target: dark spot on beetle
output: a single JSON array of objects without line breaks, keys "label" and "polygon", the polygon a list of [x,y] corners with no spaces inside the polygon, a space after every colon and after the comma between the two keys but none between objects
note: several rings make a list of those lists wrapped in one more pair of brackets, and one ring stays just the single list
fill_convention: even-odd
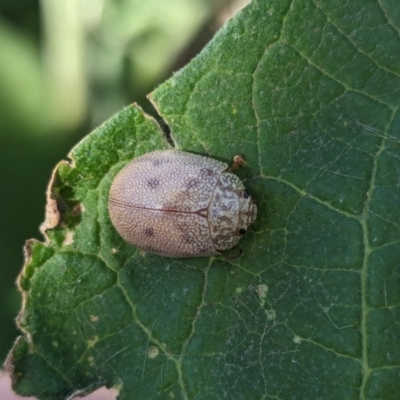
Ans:
[{"label": "dark spot on beetle", "polygon": [[243,198],[245,198],[246,199],[250,197],[250,195],[247,191],[243,191],[242,194]]},{"label": "dark spot on beetle", "polygon": [[201,176],[204,177],[210,177],[214,175],[214,173],[211,169],[205,168],[201,168],[200,171]]},{"label": "dark spot on beetle", "polygon": [[154,236],[154,232],[153,228],[146,228],[144,232],[144,233],[146,237],[150,237]]},{"label": "dark spot on beetle", "polygon": [[242,235],[244,235],[246,233],[246,229],[242,228],[239,230],[239,234]]},{"label": "dark spot on beetle", "polygon": [[154,229],[152,228],[146,228],[144,231],[144,235],[148,237],[150,237],[154,236]]},{"label": "dark spot on beetle", "polygon": [[160,183],[158,179],[154,178],[147,180],[147,184],[149,188],[154,189],[158,187]]},{"label": "dark spot on beetle", "polygon": [[185,234],[183,235],[182,236],[182,240],[186,243],[190,244],[194,244],[195,242],[194,238],[189,235]]},{"label": "dark spot on beetle", "polygon": [[194,188],[198,186],[200,183],[201,182],[197,179],[191,179],[191,180],[187,182],[186,187],[188,189]]},{"label": "dark spot on beetle", "polygon": [[170,163],[170,160],[160,159],[156,159],[152,161],[153,166],[155,167],[162,166],[162,165]]}]

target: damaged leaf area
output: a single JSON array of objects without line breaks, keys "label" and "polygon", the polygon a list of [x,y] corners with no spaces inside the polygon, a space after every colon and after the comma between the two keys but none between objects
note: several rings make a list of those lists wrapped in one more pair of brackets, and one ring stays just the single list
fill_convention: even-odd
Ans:
[{"label": "damaged leaf area", "polygon": [[111,226],[107,210],[108,189],[115,174],[133,157],[168,146],[154,121],[145,117],[138,107],[129,107],[84,139],[71,153],[69,162],[61,162],[54,172],[49,191],[44,243],[29,240],[26,251],[26,264],[18,282],[25,299],[18,321],[22,332],[6,363],[18,393],[45,399],[63,399],[90,392],[103,385],[119,389],[119,399],[396,399],[400,398],[400,220],[400,4],[390,0],[267,0],[254,1],[229,21],[198,57],[150,95],[152,102],[171,129],[172,138],[178,149],[209,155],[228,163],[236,154],[244,154],[247,164],[237,172],[257,204],[259,216],[239,244],[243,254],[238,258],[172,259],[145,254],[124,243]]},{"label": "damaged leaf area", "polygon": [[18,325],[24,333],[18,340],[5,365],[13,377],[14,390],[23,395],[32,395],[41,398],[59,399],[90,392],[103,385],[111,386],[122,384],[122,380],[110,372],[109,365],[104,369],[105,375],[101,378],[95,366],[96,360],[93,354],[98,343],[109,340],[118,342],[112,332],[121,331],[120,335],[128,335],[133,323],[134,306],[120,281],[131,278],[121,276],[120,271],[124,264],[135,265],[135,258],[144,259],[132,247],[123,242],[110,223],[107,208],[109,187],[115,174],[131,159],[153,150],[171,148],[164,139],[156,121],[144,115],[141,109],[135,105],[127,108],[90,134],[72,150],[68,161],[61,161],[53,172],[47,192],[46,219],[40,228],[46,239],[45,243],[29,240],[25,247],[25,265],[18,282],[23,298],[23,308],[18,318]]}]

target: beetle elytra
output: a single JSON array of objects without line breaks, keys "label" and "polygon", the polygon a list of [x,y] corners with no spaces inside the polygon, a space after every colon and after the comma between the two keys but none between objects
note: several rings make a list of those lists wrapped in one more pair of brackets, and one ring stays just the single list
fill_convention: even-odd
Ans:
[{"label": "beetle elytra", "polygon": [[227,164],[211,158],[177,150],[161,150],[148,153],[131,161],[117,174],[111,186],[109,197],[109,212],[112,223],[120,235],[128,242],[145,251],[169,257],[198,257],[216,255],[234,246],[256,218],[257,208],[239,178],[228,170]]}]

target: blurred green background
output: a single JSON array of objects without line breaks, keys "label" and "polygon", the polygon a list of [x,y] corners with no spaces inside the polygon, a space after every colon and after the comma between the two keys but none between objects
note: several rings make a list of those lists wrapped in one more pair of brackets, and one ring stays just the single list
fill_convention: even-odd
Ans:
[{"label": "blurred green background", "polygon": [[23,263],[23,244],[27,238],[43,239],[38,230],[44,217],[45,191],[52,169],[59,160],[65,158],[70,148],[86,134],[126,105],[136,101],[149,113],[158,118],[145,95],[195,56],[229,17],[250,0],[0,0],[0,257],[0,361],[4,360],[17,334],[14,320],[20,308],[21,300],[15,282]]}]

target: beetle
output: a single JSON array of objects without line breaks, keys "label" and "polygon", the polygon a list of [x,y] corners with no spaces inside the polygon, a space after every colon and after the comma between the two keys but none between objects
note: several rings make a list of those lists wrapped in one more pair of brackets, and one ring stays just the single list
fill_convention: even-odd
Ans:
[{"label": "beetle", "polygon": [[177,150],[157,150],[136,158],[125,166],[115,177],[110,188],[108,207],[111,221],[116,230],[127,242],[147,252],[170,257],[200,257],[219,255],[236,244],[252,222],[256,220],[257,208],[251,197],[238,177],[230,172],[226,163],[208,157]]}]

